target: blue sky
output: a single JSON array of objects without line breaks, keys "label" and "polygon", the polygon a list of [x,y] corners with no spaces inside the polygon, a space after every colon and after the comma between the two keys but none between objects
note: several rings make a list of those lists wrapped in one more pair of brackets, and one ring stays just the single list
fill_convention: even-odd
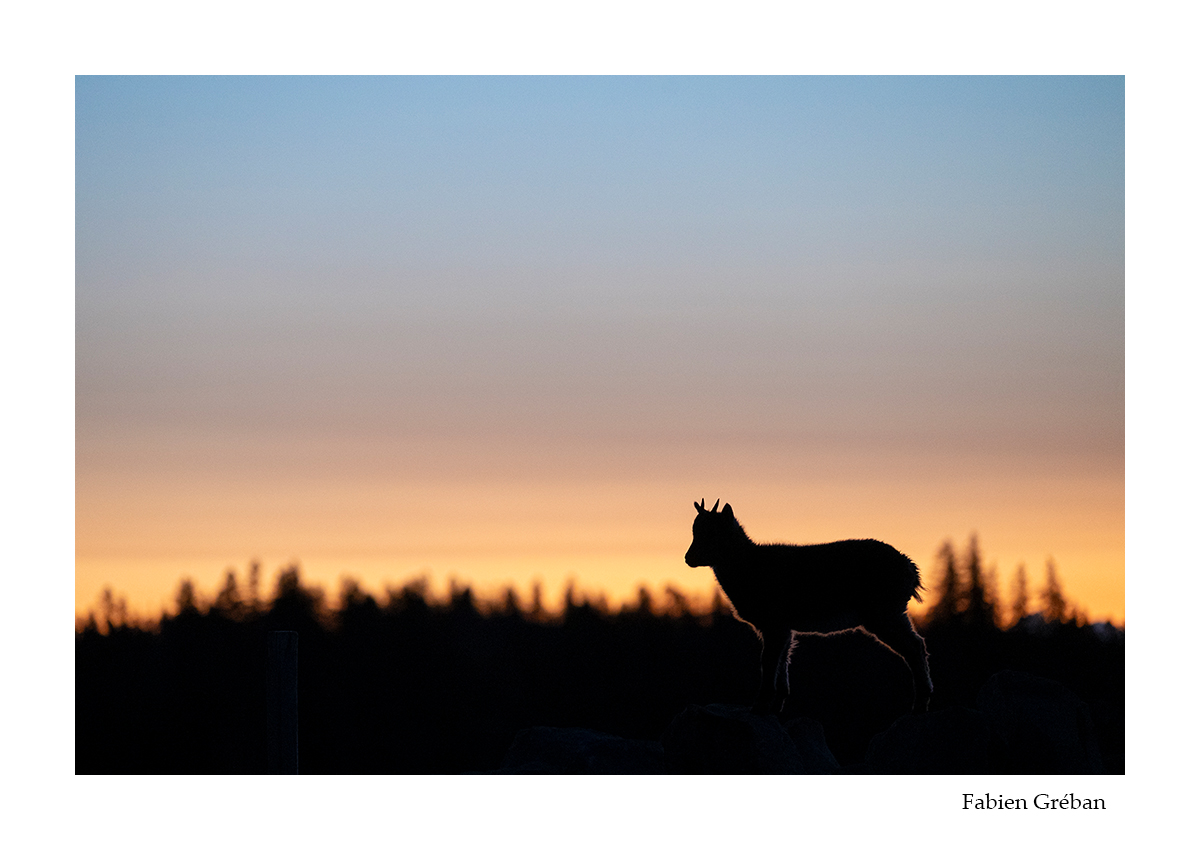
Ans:
[{"label": "blue sky", "polygon": [[99,242],[143,254],[130,240],[152,238],[162,249],[190,259],[303,263],[350,260],[402,267],[470,261],[613,263],[667,259],[697,262],[786,262],[838,253],[847,243],[921,252],[1019,250],[1039,260],[1053,259],[1065,238],[1096,251],[1112,252],[1123,188],[1123,80],[1116,78],[80,78],[77,89],[77,177],[81,250]]},{"label": "blue sky", "polygon": [[130,312],[159,311],[202,336],[234,321],[228,313],[261,314],[262,321],[303,321],[336,312],[354,324],[387,309],[454,322],[473,315],[529,321],[579,314],[635,323],[651,313],[756,324],[764,315],[802,317],[815,304],[851,313],[860,300],[906,305],[969,324],[971,309],[997,302],[1078,304],[1086,321],[1099,300],[1110,314],[1123,303],[1123,82],[1118,78],[816,78],[332,78],[80,78],[77,96],[77,292],[81,333],[119,333]]}]

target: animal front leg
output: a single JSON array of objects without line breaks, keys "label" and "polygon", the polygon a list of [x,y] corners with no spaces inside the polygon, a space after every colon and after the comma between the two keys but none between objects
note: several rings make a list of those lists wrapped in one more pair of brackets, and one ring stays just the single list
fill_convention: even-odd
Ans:
[{"label": "animal front leg", "polygon": [[790,692],[788,674],[788,661],[792,640],[792,631],[788,629],[764,629],[762,633],[761,679],[759,694],[753,706],[754,712],[762,714],[779,714]]}]

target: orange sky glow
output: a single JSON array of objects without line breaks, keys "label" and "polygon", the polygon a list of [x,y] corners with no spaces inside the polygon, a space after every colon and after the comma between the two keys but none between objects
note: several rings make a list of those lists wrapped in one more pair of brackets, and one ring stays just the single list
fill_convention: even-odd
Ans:
[{"label": "orange sky glow", "polygon": [[[298,562],[307,581],[323,585],[333,601],[344,577],[352,577],[382,599],[386,589],[426,575],[432,590],[443,594],[450,579],[469,584],[486,597],[511,584],[527,604],[533,582],[542,583],[549,608],[557,605],[568,580],[584,593],[603,594],[614,604],[629,600],[641,584],[657,592],[669,584],[706,603],[715,586],[711,571],[683,565],[696,498],[728,500],[753,538],[763,542],[810,542],[871,536],[890,542],[918,562],[928,589],[936,585],[935,552],[948,537],[960,552],[977,532],[986,568],[996,567],[1001,601],[1007,604],[1015,567],[1024,563],[1033,599],[1045,581],[1046,559],[1053,558],[1067,596],[1093,619],[1124,622],[1124,488],[1121,468],[1017,466],[1010,458],[969,465],[961,459],[923,456],[770,458],[740,464],[737,450],[693,449],[662,450],[657,459],[634,452],[611,466],[552,477],[546,471],[493,470],[488,477],[421,478],[379,465],[359,476],[296,473],[281,459],[277,468],[118,469],[78,476],[76,614],[92,609],[105,586],[126,597],[132,610],[148,616],[171,609],[179,580],[189,576],[204,594],[214,594],[230,567],[244,583],[250,560],[261,562],[266,591],[281,566]],[[713,453],[702,474],[691,471],[690,453]],[[309,445],[294,449],[310,460],[320,451]]]}]

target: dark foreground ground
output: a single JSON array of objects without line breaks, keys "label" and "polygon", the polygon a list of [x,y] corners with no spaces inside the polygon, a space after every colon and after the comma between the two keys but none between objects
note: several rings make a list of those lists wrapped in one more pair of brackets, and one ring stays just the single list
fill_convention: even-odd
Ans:
[{"label": "dark foreground ground", "polygon": [[780,719],[755,717],[745,710],[757,688],[758,640],[725,609],[700,617],[678,598],[658,611],[645,596],[641,605],[612,613],[574,602],[556,619],[508,605],[482,614],[468,590],[457,593],[447,605],[432,605],[417,587],[393,593],[384,604],[349,587],[336,610],[325,610],[318,594],[285,573],[272,603],[250,604],[229,593],[202,613],[185,598],[180,613],[152,625],[88,624],[76,636],[76,772],[81,773],[258,773],[266,771],[265,667],[268,631],[284,629],[299,631],[300,770],[306,773],[645,772],[1124,773],[1124,633],[1107,626],[1047,622],[1037,615],[1008,630],[950,619],[924,624],[935,691],[929,715],[910,716],[911,682],[904,662],[863,633],[800,638],[792,662],[793,697]]}]

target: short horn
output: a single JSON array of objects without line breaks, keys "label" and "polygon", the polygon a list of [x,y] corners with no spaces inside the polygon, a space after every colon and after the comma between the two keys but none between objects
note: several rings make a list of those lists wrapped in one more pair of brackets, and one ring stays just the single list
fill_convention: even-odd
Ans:
[{"label": "short horn", "polygon": [[703,512],[703,498],[700,503],[693,502],[695,507],[698,512]]},{"label": "short horn", "polygon": [[720,500],[718,499],[717,499],[712,509],[713,512],[717,512],[719,505]]}]

